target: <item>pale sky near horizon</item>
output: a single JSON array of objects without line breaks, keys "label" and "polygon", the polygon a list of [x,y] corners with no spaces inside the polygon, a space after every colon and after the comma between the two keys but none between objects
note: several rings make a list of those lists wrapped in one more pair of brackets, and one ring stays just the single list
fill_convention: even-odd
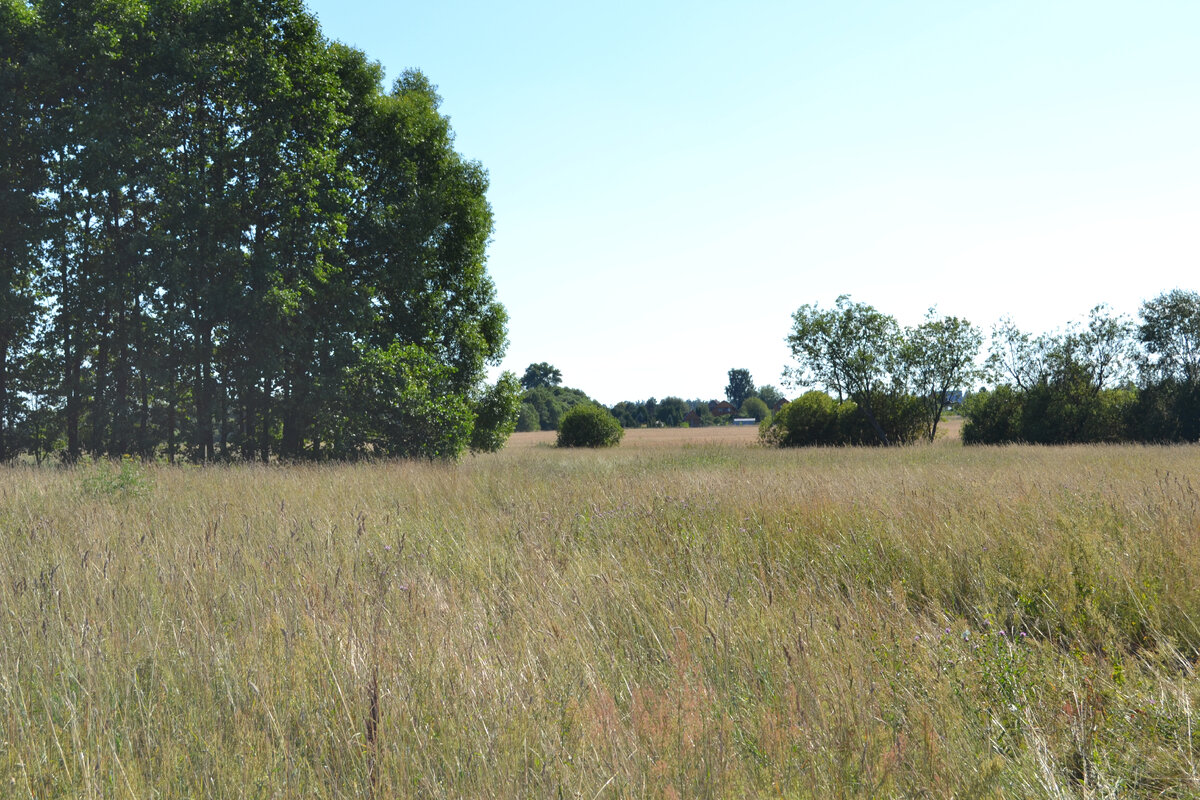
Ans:
[{"label": "pale sky near horizon", "polygon": [[915,325],[931,305],[988,329],[1004,314],[1030,332],[1044,332],[1082,318],[1098,302],[1133,315],[1142,301],[1174,288],[1200,288],[1200,2],[747,2],[613,2],[602,4],[462,1],[407,5],[376,0],[306,0],[326,36],[357,47],[384,66],[389,83],[405,68],[419,68],[438,86],[461,153],[489,170],[495,226],[488,267],[511,318],[505,367],[520,375],[530,362],[547,361],[561,369],[566,383],[605,403],[668,396],[721,398],[729,368],[747,367],[757,383],[780,385],[792,312],[807,302],[829,306],[843,293]]}]

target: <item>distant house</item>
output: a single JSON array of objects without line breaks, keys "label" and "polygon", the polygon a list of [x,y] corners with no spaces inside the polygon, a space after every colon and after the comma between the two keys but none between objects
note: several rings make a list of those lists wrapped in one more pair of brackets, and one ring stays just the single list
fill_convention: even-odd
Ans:
[{"label": "distant house", "polygon": [[758,421],[752,417],[744,418],[741,417],[733,419],[732,424],[737,425],[757,425]]},{"label": "distant house", "polygon": [[702,427],[704,423],[701,417],[695,410],[691,410],[683,417],[683,421],[691,428]]},{"label": "distant house", "polygon": [[709,408],[712,414],[716,417],[734,416],[739,410],[727,401],[715,401],[709,403]]},{"label": "distant house", "polygon": [[777,413],[785,405],[789,402],[786,398],[780,398],[769,408],[773,413]]}]

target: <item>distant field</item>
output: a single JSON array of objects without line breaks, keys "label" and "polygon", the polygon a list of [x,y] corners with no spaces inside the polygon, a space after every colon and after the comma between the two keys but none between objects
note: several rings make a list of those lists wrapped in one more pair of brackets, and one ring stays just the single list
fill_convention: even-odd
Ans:
[{"label": "distant field", "polygon": [[754,429],[630,432],[620,448],[564,452],[521,436],[505,451],[452,465],[420,463],[296,467],[7,469],[0,479],[0,797],[224,797],[663,797],[1182,798],[1200,796],[1200,680],[1200,447],[963,448],[959,446],[778,451],[752,445]]},{"label": "distant field", "polygon": [[[759,434],[757,425],[724,425],[696,428],[643,428],[626,430],[620,447],[635,448],[684,447],[699,445],[725,445],[734,447],[755,446],[759,445]],[[533,447],[554,447],[557,434],[552,431],[514,433],[507,444],[507,449],[521,449]],[[938,424],[937,441],[947,443],[959,441],[962,424],[961,417],[952,417]]]},{"label": "distant field", "polygon": [[[630,429],[626,431],[620,446],[630,448],[642,448],[675,447],[713,444],[743,447],[758,444],[758,426],[741,426],[727,425],[696,428],[652,428]],[[532,447],[554,447],[557,435],[553,430],[513,434],[508,443],[508,449],[522,449]]]}]

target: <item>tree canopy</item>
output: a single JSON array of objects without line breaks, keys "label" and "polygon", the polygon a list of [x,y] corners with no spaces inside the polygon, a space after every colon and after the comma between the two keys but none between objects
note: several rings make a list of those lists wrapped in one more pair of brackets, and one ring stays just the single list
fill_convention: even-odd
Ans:
[{"label": "tree canopy", "polygon": [[542,387],[551,387],[560,385],[562,381],[562,374],[560,370],[545,362],[540,362],[528,366],[521,380],[521,387],[527,390]]},{"label": "tree canopy", "polygon": [[380,67],[355,49],[327,41],[299,0],[33,0],[0,0],[0,271],[0,458],[60,448],[69,460],[86,453],[261,459],[409,455],[454,456],[468,447],[495,449],[516,419],[516,379],[508,375],[489,388],[484,373],[505,351],[507,317],[486,270],[486,246],[493,227],[484,168],[458,154],[435,88],[423,74],[409,70],[385,91]]},{"label": "tree canopy", "polygon": [[725,390],[726,399],[735,407],[739,408],[746,399],[756,393],[755,386],[749,370],[742,368],[729,369],[728,376],[728,383]]},{"label": "tree canopy", "polygon": [[[834,393],[839,403],[850,400],[882,445],[911,439],[914,424],[924,429],[922,434],[932,442],[942,413],[950,404],[951,394],[967,386],[980,373],[976,363],[983,336],[968,321],[954,317],[938,318],[932,308],[921,325],[903,330],[893,317],[842,295],[831,310],[812,305],[802,306],[793,316],[793,330],[786,340],[797,363],[785,371],[793,385],[808,387],[820,386]],[[806,407],[817,408],[818,404],[809,397]]]}]

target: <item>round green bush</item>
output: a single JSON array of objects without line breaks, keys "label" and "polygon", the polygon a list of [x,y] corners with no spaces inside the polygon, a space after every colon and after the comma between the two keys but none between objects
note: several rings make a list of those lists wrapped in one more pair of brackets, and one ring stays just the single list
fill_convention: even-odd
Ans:
[{"label": "round green bush", "polygon": [[763,438],[770,443],[785,447],[834,444],[839,443],[838,407],[828,395],[820,391],[810,391],[784,406],[774,417],[772,422],[763,432]]},{"label": "round green bush", "polygon": [[616,419],[604,408],[590,404],[579,404],[567,411],[560,420],[557,441],[558,447],[601,447],[617,445],[624,434],[624,430]]}]

